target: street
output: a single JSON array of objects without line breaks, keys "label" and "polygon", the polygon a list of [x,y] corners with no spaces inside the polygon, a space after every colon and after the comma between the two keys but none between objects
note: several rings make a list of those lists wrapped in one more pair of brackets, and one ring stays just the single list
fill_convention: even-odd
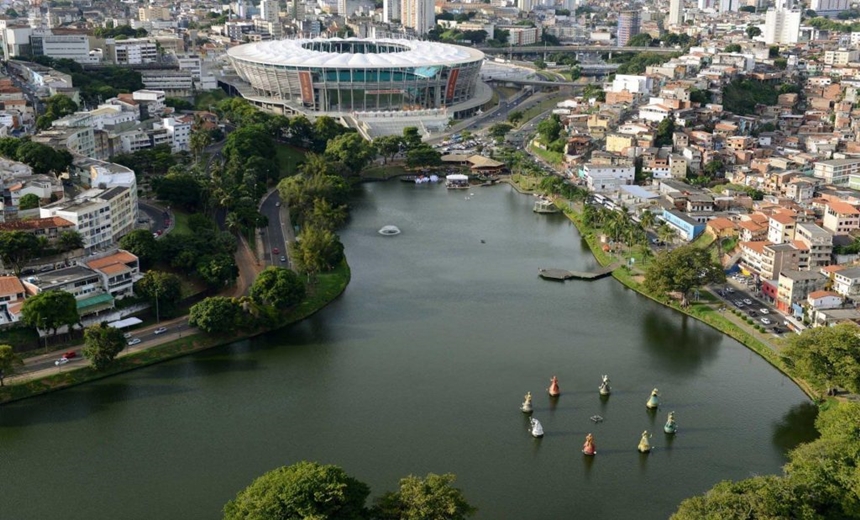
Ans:
[{"label": "street", "polygon": [[[282,207],[279,192],[276,190],[269,194],[263,201],[260,208],[260,213],[268,218],[268,226],[261,231],[264,245],[264,250],[262,253],[262,258],[267,265],[273,265],[285,267],[290,267],[290,263],[288,259],[288,247],[284,227],[281,221],[281,211]],[[273,252],[275,248],[279,249],[277,255]],[[285,262],[281,262],[281,257],[285,258]]]}]

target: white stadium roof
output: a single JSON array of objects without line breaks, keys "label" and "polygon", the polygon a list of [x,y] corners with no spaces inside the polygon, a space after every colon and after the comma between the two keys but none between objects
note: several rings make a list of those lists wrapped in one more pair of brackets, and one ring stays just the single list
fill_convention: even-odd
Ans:
[{"label": "white stadium roof", "polygon": [[[359,68],[400,67],[447,65],[481,60],[485,57],[482,52],[472,48],[435,42],[401,39],[391,39],[330,38],[326,39],[298,39],[265,41],[240,45],[229,49],[227,54],[233,59],[266,64],[288,65],[302,67]],[[362,42],[399,45],[409,48],[401,52],[385,53],[347,53],[325,52],[303,48],[304,44],[327,41],[334,42]]]}]

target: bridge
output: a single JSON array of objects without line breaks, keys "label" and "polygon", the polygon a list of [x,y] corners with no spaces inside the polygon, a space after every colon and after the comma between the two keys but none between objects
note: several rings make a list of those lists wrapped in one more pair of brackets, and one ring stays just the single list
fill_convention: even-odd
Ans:
[{"label": "bridge", "polygon": [[530,80],[510,79],[502,77],[496,78],[488,77],[483,80],[488,83],[496,82],[496,83],[520,85],[524,86],[559,87],[584,87],[584,85],[580,83],[564,81],[534,80]]},{"label": "bridge", "polygon": [[532,54],[555,53],[583,53],[588,52],[611,53],[644,53],[671,54],[680,52],[679,49],[660,47],[626,47],[610,46],[588,45],[572,45],[568,46],[547,46],[543,47],[539,46],[521,47],[481,47],[478,49],[488,55],[507,54]]}]

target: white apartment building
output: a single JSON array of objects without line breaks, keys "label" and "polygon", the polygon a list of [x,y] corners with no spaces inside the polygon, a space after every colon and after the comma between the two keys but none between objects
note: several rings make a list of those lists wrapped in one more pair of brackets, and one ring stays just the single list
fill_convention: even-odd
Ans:
[{"label": "white apartment building", "polygon": [[860,296],[860,267],[851,267],[833,272],[834,287],[832,288],[839,294],[852,298]]},{"label": "white apartment building", "polygon": [[173,152],[185,151],[189,151],[190,138],[193,120],[189,118],[164,118],[160,124],[156,124],[154,128],[161,128],[165,129],[170,137],[171,148]]},{"label": "white apartment building", "polygon": [[650,104],[639,108],[639,118],[641,119],[658,123],[672,116],[673,110],[671,107],[659,104]]},{"label": "white apartment building", "polygon": [[860,159],[837,159],[835,160],[822,161],[814,163],[813,176],[823,180],[826,184],[841,185],[847,185],[849,180],[849,175],[860,173]]},{"label": "white apartment building", "polygon": [[91,50],[89,38],[86,34],[75,35],[34,34],[30,37],[32,50],[34,56],[44,55],[56,59],[70,59],[82,64],[93,63],[99,63],[99,56]]},{"label": "white apartment building", "polygon": [[164,91],[167,96],[185,97],[191,94],[193,87],[193,79],[190,71],[174,70],[168,70],[145,70],[141,71],[142,79],[145,89],[150,90]]},{"label": "white apartment building", "polygon": [[847,65],[851,63],[857,62],[860,57],[860,51],[856,50],[842,49],[836,50],[826,50],[824,56],[824,61],[825,65],[843,66]]},{"label": "white apartment building", "polygon": [[115,298],[120,299],[124,297],[133,295],[133,284],[141,278],[138,257],[125,250],[120,250],[101,256],[97,256],[87,261],[87,266],[100,276],[102,285],[106,292]]},{"label": "white apartment building", "polygon": [[628,185],[633,184],[635,172],[635,165],[608,165],[584,164],[580,172],[580,176],[585,179],[589,190],[598,192],[605,191],[613,191],[618,189],[622,185]]},{"label": "white apartment building", "polygon": [[171,20],[172,18],[169,8],[156,6],[152,6],[148,7],[144,7],[138,8],[138,19],[145,22],[159,20]]},{"label": "white apartment building", "polygon": [[542,32],[540,27],[532,27],[518,26],[516,27],[504,27],[509,33],[508,41],[510,45],[517,46],[531,45],[540,41]]},{"label": "white apartment building", "polygon": [[860,210],[846,202],[836,201],[827,204],[825,211],[823,222],[823,227],[832,233],[841,235],[848,234],[852,231],[860,228]]},{"label": "white apartment building", "polygon": [[40,218],[56,216],[66,219],[75,225],[75,230],[79,232],[83,238],[85,250],[88,254],[95,250],[109,247],[113,242],[112,222],[109,201],[102,200],[95,197],[103,190],[87,190],[71,201],[62,200],[40,208]]},{"label": "white apartment building", "polygon": [[683,0],[670,0],[669,7],[668,20],[669,26],[680,26],[683,20]]},{"label": "white apartment building", "polygon": [[810,269],[817,270],[817,268],[830,265],[833,246],[833,237],[831,233],[813,223],[798,223],[795,230],[795,240],[799,241],[806,245],[809,251],[808,258],[808,265]]},{"label": "white apartment building", "polygon": [[768,229],[767,240],[775,244],[779,244],[791,242],[794,238],[796,226],[796,221],[795,217],[787,213],[776,213],[771,215],[768,221]]},{"label": "white apartment building", "polygon": [[55,126],[32,137],[33,141],[48,145],[57,149],[66,149],[72,153],[82,155],[89,157],[96,157],[96,152],[94,130],[92,126]]},{"label": "white apartment building", "polygon": [[392,21],[401,19],[401,15],[400,11],[401,7],[401,0],[383,0],[383,21],[387,23],[391,23]]},{"label": "white apartment building", "polygon": [[647,76],[633,75],[626,75],[618,74],[613,80],[612,85],[609,91],[618,93],[626,91],[635,94],[651,94],[653,87],[653,79]]},{"label": "white apartment building", "polygon": [[401,22],[404,27],[413,29],[416,34],[421,35],[425,34],[435,26],[435,4],[433,0],[402,0],[400,10],[401,18]]},{"label": "white apartment building", "polygon": [[837,13],[842,11],[846,11],[850,8],[850,4],[849,0],[811,0],[808,8],[820,15],[823,13]]},{"label": "white apartment building", "polygon": [[769,9],[765,15],[765,27],[763,33],[766,45],[781,44],[787,44],[792,45],[797,43],[799,38],[799,31],[802,14],[800,10],[779,10]]},{"label": "white apartment building", "polygon": [[113,47],[114,55],[114,62],[123,65],[130,65],[152,63],[156,62],[158,58],[158,53],[156,44],[146,39],[139,39],[117,40],[109,39],[105,42],[109,47]]},{"label": "white apartment building", "polygon": [[122,153],[133,153],[140,150],[152,147],[152,143],[148,134],[140,130],[133,130],[119,134],[119,142]]}]

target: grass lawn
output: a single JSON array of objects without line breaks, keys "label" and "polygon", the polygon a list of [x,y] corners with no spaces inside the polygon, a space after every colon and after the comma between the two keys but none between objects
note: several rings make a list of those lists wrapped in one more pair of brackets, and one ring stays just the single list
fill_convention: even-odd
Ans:
[{"label": "grass lawn", "polygon": [[404,175],[408,173],[401,164],[390,163],[386,165],[377,165],[364,169],[361,173],[361,178],[376,179],[387,179],[395,176]]},{"label": "grass lawn", "polygon": [[555,107],[558,102],[564,99],[564,96],[555,96],[544,100],[537,104],[529,108],[523,112],[524,116],[522,122],[525,123],[544,112]]},{"label": "grass lawn", "polygon": [[692,244],[696,247],[702,248],[703,249],[707,249],[710,245],[714,243],[715,237],[709,233],[705,232],[700,235]]},{"label": "grass lawn", "polygon": [[306,152],[291,146],[283,144],[276,144],[276,155],[282,178],[296,173],[298,164],[304,161]]},{"label": "grass lawn", "polygon": [[530,146],[529,149],[531,152],[540,157],[551,164],[557,165],[562,164],[563,158],[561,153],[545,150],[535,146]]},{"label": "grass lawn", "polygon": [[189,226],[188,222],[189,214],[180,210],[175,209],[171,210],[174,217],[174,229],[170,232],[182,235],[189,235],[192,233]]}]

